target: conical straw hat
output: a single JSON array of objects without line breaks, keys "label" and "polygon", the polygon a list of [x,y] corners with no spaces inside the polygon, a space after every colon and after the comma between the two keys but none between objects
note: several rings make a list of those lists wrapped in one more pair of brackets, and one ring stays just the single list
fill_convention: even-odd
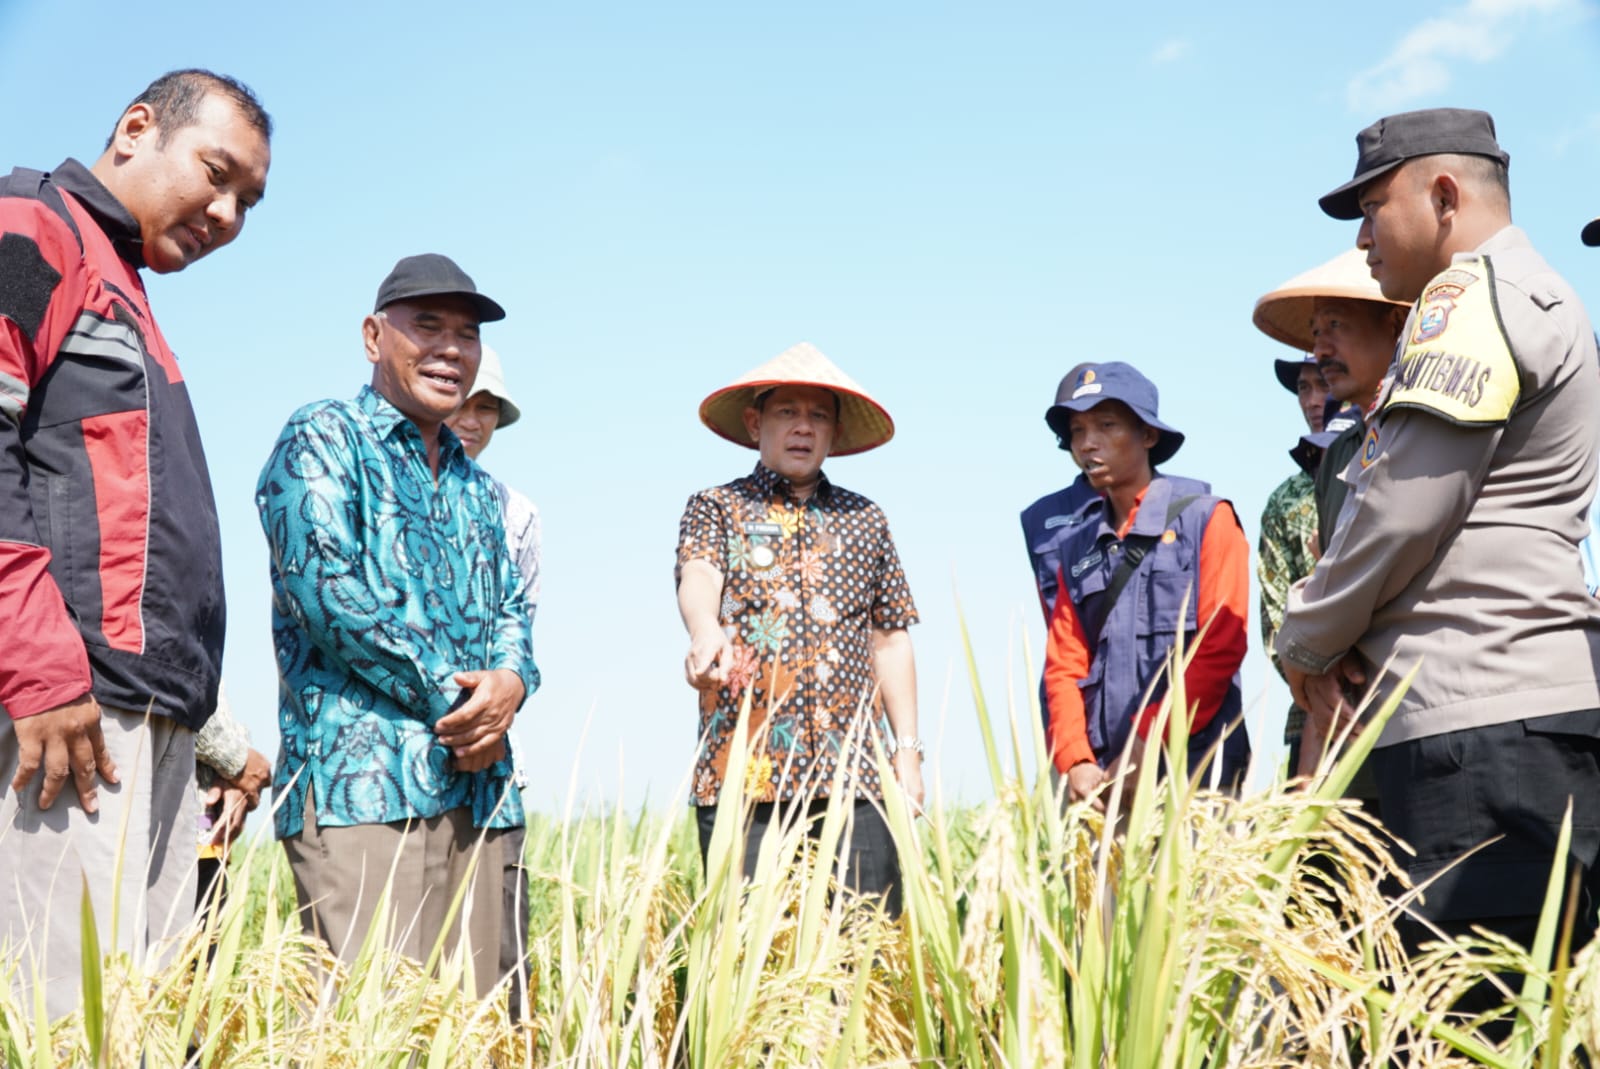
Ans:
[{"label": "conical straw hat", "polygon": [[810,343],[802,342],[708,396],[698,408],[701,422],[723,438],[751,449],[757,448],[745,428],[742,416],[746,408],[754,405],[757,394],[781,385],[817,386],[834,392],[840,399],[840,419],[829,455],[840,456],[867,451],[888,442],[894,435],[894,424],[886,409]]},{"label": "conical straw hat", "polygon": [[1352,299],[1406,307],[1409,303],[1387,300],[1366,265],[1364,250],[1352,248],[1319,266],[1292,278],[1258,300],[1253,313],[1253,323],[1269,337],[1304,352],[1313,348],[1311,323],[1314,299],[1319,297]]}]

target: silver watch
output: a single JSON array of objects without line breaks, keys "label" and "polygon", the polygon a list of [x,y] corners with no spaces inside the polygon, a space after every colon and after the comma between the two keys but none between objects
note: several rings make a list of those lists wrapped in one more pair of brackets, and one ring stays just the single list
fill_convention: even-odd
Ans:
[{"label": "silver watch", "polygon": [[924,742],[917,736],[911,735],[895,736],[894,743],[894,753],[906,750],[916,753],[919,757],[925,759],[926,748]]}]

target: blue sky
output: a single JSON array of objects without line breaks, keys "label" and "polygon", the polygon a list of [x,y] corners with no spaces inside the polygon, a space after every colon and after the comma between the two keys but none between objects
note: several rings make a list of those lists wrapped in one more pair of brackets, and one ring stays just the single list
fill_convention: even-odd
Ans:
[{"label": "blue sky", "polygon": [[[357,332],[381,279],[398,256],[433,250],[453,255],[511,314],[487,330],[526,416],[491,445],[485,466],[538,501],[545,515],[546,579],[534,640],[546,682],[515,728],[534,775],[529,805],[554,811],[575,781],[580,801],[666,804],[692,765],[696,703],[680,677],[684,642],[670,581],[677,520],[691,491],[744,474],[755,457],[704,431],[694,414],[702,396],[799,340],[811,340],[887,405],[899,432],[885,449],[829,463],[828,475],[886,508],[924,619],[915,632],[929,761],[946,794],[976,802],[989,792],[957,631],[957,590],[992,706],[1027,698],[1022,643],[1042,658],[1042,630],[1016,513],[1074,474],[1040,418],[1062,373],[1082,359],[1127,359],[1162,388],[1162,418],[1190,436],[1168,470],[1207,479],[1235,501],[1253,543],[1265,497],[1287,473],[1299,415],[1270,372],[1282,349],[1249,323],[1256,297],[1352,243],[1354,227],[1322,217],[1314,200],[1352,173],[1355,131],[1388,112],[1442,104],[1488,109],[1511,156],[1515,218],[1592,305],[1600,306],[1600,251],[1581,247],[1576,231],[1600,210],[1600,6],[1590,0],[1480,0],[1454,5],[1351,2],[1314,21],[1301,5],[575,4],[298,4],[246,9],[0,0],[0,163],[48,168],[70,154],[92,162],[123,105],[161,70],[198,64],[236,75],[255,87],[278,124],[268,196],[237,243],[183,274],[151,281],[155,309],[188,377],[207,444],[223,526],[230,616],[226,672],[232,700],[266,753],[277,748],[265,552],[251,497],[257,473],[287,414],[308,400],[353,394],[368,375]],[[1243,676],[1257,752],[1275,753],[1286,697],[1253,637]]]}]

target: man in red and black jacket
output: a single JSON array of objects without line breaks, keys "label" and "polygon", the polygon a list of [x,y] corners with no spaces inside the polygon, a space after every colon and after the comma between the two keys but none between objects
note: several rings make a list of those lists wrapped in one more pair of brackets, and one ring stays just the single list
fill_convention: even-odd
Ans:
[{"label": "man in red and black jacket", "polygon": [[[87,877],[102,932],[109,932],[114,902],[121,949],[137,951],[192,909],[194,869],[194,735],[216,704],[224,629],[224,605],[217,516],[198,430],[180,370],[152,315],[139,270],[176,272],[235,238],[263,193],[270,160],[270,120],[249,88],[208,71],[188,70],[165,74],[124,110],[102,154],[90,168],[70,159],[50,173],[18,169],[0,181],[0,707],[0,893],[0,946],[32,944],[20,982],[43,981],[52,1017],[77,1005],[80,872]],[[111,886],[123,825],[123,888]]]}]

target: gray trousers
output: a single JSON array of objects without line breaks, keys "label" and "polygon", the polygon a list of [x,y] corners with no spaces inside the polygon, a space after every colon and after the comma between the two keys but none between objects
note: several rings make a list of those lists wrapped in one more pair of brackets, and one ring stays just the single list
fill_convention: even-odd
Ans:
[{"label": "gray trousers", "polygon": [[[170,720],[102,706],[102,731],[121,780],[119,785],[99,784],[97,814],[84,813],[70,779],[49,810],[38,809],[42,770],[21,794],[10,788],[18,766],[18,743],[9,717],[0,712],[0,940],[0,952],[20,958],[17,982],[24,1006],[31,1005],[33,982],[43,980],[47,1010],[53,1020],[77,1008],[80,1001],[80,904],[86,882],[103,951],[123,950],[139,961],[161,940],[182,934],[193,918],[199,809],[195,793],[194,733]],[[120,859],[121,883],[114,879]]]},{"label": "gray trousers", "polygon": [[282,840],[294,878],[304,931],[324,940],[343,961],[354,961],[377,915],[378,898],[389,884],[388,947],[424,963],[444,929],[451,901],[467,876],[470,862],[477,861],[466,896],[446,935],[444,951],[448,955],[464,942],[470,961],[466,974],[476,996],[485,996],[499,979],[502,905],[499,836],[473,828],[469,809],[458,808],[436,817],[381,824],[318,828],[312,793],[308,788],[303,830]]}]

